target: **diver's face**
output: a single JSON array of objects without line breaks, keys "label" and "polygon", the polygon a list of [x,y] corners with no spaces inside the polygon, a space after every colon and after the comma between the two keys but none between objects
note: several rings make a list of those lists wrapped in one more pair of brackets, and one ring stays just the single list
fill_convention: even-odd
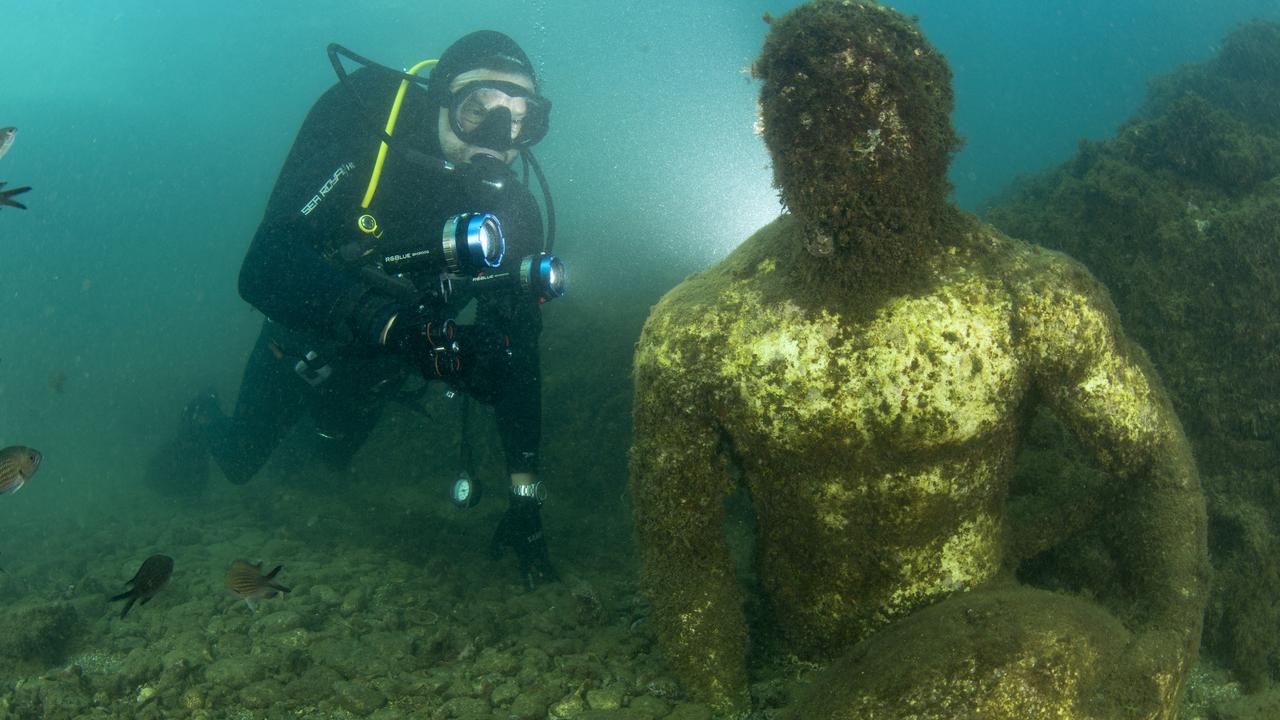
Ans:
[{"label": "diver's face", "polygon": [[[500,105],[510,111],[512,140],[520,133],[523,119],[528,110],[525,98],[512,97],[500,92],[487,93],[478,93],[459,108],[459,121],[466,130],[471,130],[467,123],[479,126],[487,112]],[[449,108],[440,108],[438,118],[438,130],[441,147],[446,159],[456,164],[468,163],[477,155],[487,155],[501,160],[508,165],[520,154],[517,149],[498,150],[468,143],[459,138],[451,126]],[[455,93],[464,86],[473,83],[489,81],[512,83],[524,88],[532,94],[534,90],[533,80],[527,75],[480,68],[460,74],[450,84],[450,93]]]}]

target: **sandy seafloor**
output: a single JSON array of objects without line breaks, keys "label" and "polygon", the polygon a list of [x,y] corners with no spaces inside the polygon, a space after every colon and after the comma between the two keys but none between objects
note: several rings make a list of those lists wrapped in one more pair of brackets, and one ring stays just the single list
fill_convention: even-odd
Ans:
[{"label": "sandy seafloor", "polygon": [[[103,493],[92,509],[24,515],[24,500],[61,491],[47,466],[17,495],[0,498],[6,540],[0,554],[0,718],[413,718],[475,720],[656,720],[709,720],[711,709],[688,701],[661,657],[639,586],[626,498],[549,500],[544,515],[551,550],[562,580],[528,592],[518,585],[514,559],[491,560],[488,542],[505,502],[494,490],[479,507],[459,512],[446,499],[448,461],[433,469],[396,473],[385,467],[407,423],[384,423],[348,471],[334,471],[308,460],[297,436],[249,486],[231,486],[214,470],[205,493],[186,498],[165,498],[146,486],[133,466],[103,471],[102,486],[124,490]],[[819,665],[766,649],[753,662],[754,719],[781,717],[792,699],[816,678]],[[284,568],[277,579],[293,589],[288,596],[258,601],[256,612],[224,590],[225,572],[237,557]],[[120,618],[121,604],[108,602],[153,552],[175,558],[173,579],[153,600]],[[1224,718],[1211,709],[1239,697],[1239,689],[1220,673],[1198,671],[1181,718]],[[744,556],[751,529],[741,519],[730,519],[730,542]]]}]

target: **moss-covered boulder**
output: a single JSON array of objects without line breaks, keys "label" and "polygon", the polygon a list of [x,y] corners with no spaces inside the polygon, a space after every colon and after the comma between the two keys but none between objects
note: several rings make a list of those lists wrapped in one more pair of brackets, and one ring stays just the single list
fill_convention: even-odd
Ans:
[{"label": "moss-covered boulder", "polygon": [[[1211,551],[1216,570],[1204,638],[1206,651],[1234,671],[1253,690],[1280,680],[1280,543],[1275,532],[1280,523],[1280,334],[1280,71],[1280,24],[1260,22],[1241,27],[1226,38],[1217,57],[1153,81],[1145,108],[1108,142],[1083,142],[1076,157],[1050,173],[1026,181],[988,209],[987,218],[1006,232],[1071,254],[1108,285],[1129,332],[1147,349],[1167,386],[1196,451],[1209,501]],[[1108,554],[1102,538],[1062,525],[1051,506],[1022,517],[1026,536],[1057,529],[1056,537],[1040,537],[1038,545],[1059,547],[1034,558],[1023,570],[1050,584],[1074,585],[1090,574],[1073,561],[1086,554]],[[1022,473],[1021,498],[1048,497],[1080,488],[1066,471],[1052,475]]]}]

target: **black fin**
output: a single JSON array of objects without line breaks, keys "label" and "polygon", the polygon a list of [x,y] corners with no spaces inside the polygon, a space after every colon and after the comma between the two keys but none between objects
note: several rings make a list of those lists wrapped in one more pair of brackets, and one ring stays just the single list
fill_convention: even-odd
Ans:
[{"label": "black fin", "polygon": [[[11,199],[12,196],[27,192],[32,189],[29,187],[21,187],[10,190],[0,191],[0,206],[9,206],[21,209],[27,209],[25,205]],[[4,185],[0,182],[0,186]]]},{"label": "black fin", "polygon": [[282,585],[274,583],[269,583],[268,587],[283,593],[290,593],[291,589]]},{"label": "black fin", "polygon": [[282,568],[282,565],[278,565],[272,570],[263,577],[267,580],[270,580],[275,577]]},{"label": "black fin", "polygon": [[113,602],[125,599],[129,597],[134,593],[130,590],[110,598],[108,602]]},{"label": "black fin", "polygon": [[120,616],[123,620],[127,615],[127,614],[134,604],[136,597],[130,597],[128,602],[124,607]]}]

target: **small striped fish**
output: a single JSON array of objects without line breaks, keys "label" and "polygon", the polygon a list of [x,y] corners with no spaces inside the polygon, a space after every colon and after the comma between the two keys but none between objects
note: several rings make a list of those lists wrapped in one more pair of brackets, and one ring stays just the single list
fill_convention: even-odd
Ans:
[{"label": "small striped fish", "polygon": [[252,564],[245,560],[236,560],[230,568],[226,582],[228,590],[235,596],[244,600],[251,610],[256,610],[253,600],[273,597],[280,593],[290,593],[289,588],[273,581],[283,566],[277,566],[265,575],[261,572],[262,563]]},{"label": "small striped fish", "polygon": [[33,476],[39,467],[42,460],[42,454],[34,449],[22,446],[11,446],[0,450],[0,495],[15,492],[21,488],[27,480]]}]

